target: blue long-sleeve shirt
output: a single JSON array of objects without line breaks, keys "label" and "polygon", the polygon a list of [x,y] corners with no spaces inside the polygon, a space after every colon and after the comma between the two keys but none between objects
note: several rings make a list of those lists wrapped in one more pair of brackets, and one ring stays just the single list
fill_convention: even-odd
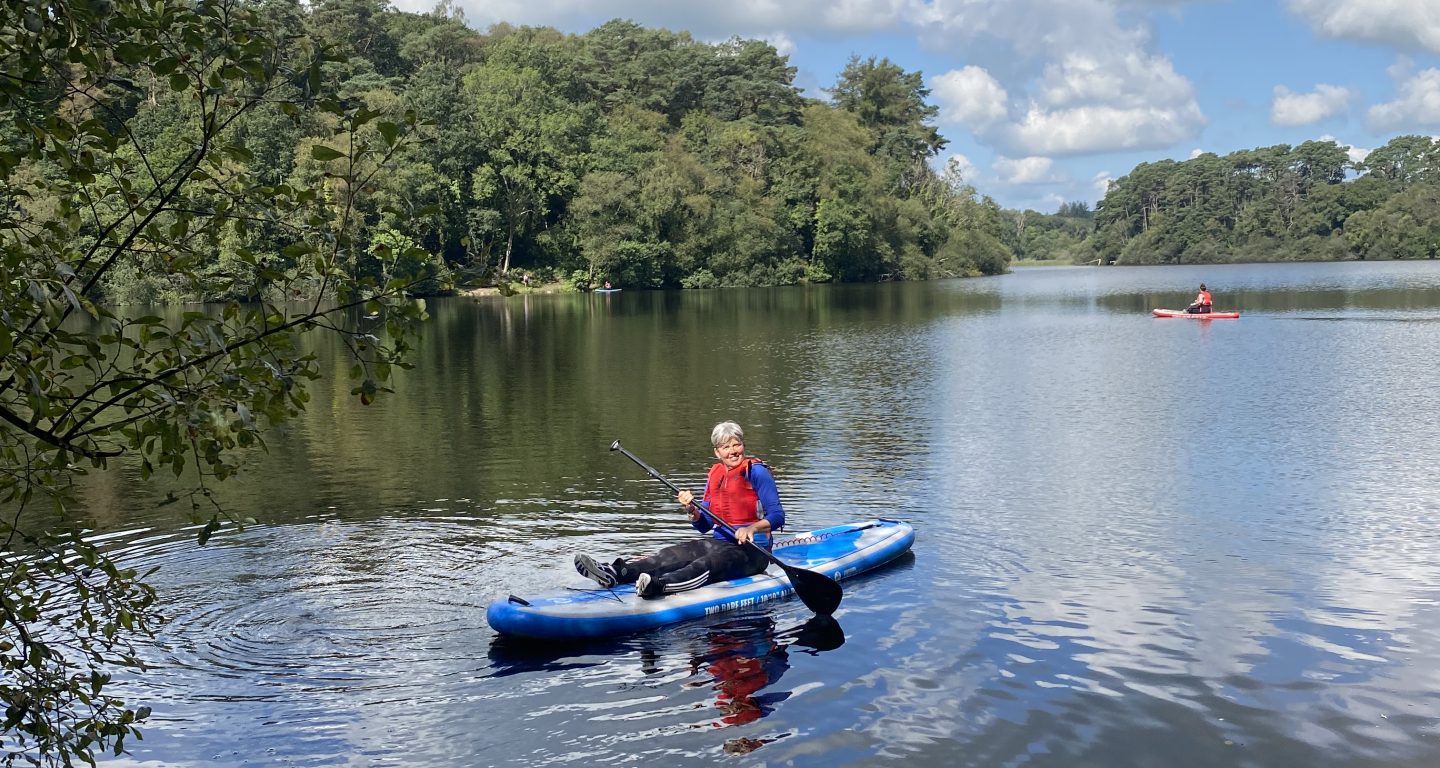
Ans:
[{"label": "blue long-sleeve shirt", "polygon": [[[769,521],[772,531],[779,531],[785,524],[785,515],[779,497],[776,483],[768,467],[760,463],[754,463],[749,468],[747,477],[757,495],[764,519]],[[692,522],[692,526],[701,533],[712,532],[715,538],[727,541],[735,540],[721,528],[714,526],[708,516],[702,515]],[[768,549],[771,545],[770,536],[766,533],[756,533],[754,539],[757,544]],[[705,494],[709,491],[707,479]]]}]

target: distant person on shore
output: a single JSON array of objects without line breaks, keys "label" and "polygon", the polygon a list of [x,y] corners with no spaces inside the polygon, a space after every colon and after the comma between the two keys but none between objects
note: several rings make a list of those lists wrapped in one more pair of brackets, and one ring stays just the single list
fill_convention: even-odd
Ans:
[{"label": "distant person on shore", "polygon": [[631,560],[620,558],[608,564],[580,553],[574,557],[576,571],[606,588],[633,582],[640,597],[649,598],[695,589],[706,584],[750,576],[763,572],[770,563],[765,553],[772,546],[770,532],[782,528],[785,519],[774,478],[766,464],[745,454],[743,431],[734,421],[717,423],[711,434],[715,457],[720,461],[711,467],[702,498],[711,514],[734,528],[734,539],[698,510],[699,502],[688,489],[680,491],[676,500],[689,512],[691,524],[698,532],[712,534],[663,548],[653,555]]},{"label": "distant person on shore", "polygon": [[1196,314],[1212,313],[1212,297],[1205,284],[1201,283],[1199,287],[1199,292],[1195,300],[1186,310],[1187,313]]}]

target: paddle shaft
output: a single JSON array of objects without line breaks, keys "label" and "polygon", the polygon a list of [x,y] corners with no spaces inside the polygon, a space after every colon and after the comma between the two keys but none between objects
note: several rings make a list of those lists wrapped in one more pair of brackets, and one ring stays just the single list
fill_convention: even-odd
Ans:
[{"label": "paddle shaft", "polygon": [[[752,540],[746,543],[765,556],[769,561],[782,568],[789,578],[796,593],[806,605],[818,614],[829,615],[837,608],[843,594],[837,581],[823,574],[796,567],[781,560],[772,553]],[[661,482],[677,495],[681,489],[615,440],[611,446],[611,450],[620,452],[642,469],[651,477]],[[734,528],[714,515],[697,501],[694,506],[714,524],[734,537],[736,533]]]}]

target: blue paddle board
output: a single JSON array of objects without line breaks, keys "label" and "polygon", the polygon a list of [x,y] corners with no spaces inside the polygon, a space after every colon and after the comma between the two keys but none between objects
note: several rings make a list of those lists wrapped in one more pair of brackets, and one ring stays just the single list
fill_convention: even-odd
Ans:
[{"label": "blue paddle board", "polygon": [[[711,584],[697,589],[653,599],[638,598],[632,583],[608,589],[590,588],[530,598],[513,596],[490,604],[486,617],[492,629],[503,635],[552,640],[579,640],[637,633],[670,624],[742,608],[792,595],[794,591],[783,569],[772,563],[767,571],[745,578]],[[841,580],[880,567],[910,550],[916,533],[909,524],[884,518],[810,531],[776,544],[772,553],[787,564]]]}]

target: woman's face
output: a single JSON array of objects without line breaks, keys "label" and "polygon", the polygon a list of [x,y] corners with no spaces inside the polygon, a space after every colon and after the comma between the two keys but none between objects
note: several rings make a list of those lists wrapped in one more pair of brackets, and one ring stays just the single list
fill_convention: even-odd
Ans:
[{"label": "woman's face", "polygon": [[744,459],[744,443],[738,439],[733,438],[715,448],[715,455],[727,469],[734,469]]}]

